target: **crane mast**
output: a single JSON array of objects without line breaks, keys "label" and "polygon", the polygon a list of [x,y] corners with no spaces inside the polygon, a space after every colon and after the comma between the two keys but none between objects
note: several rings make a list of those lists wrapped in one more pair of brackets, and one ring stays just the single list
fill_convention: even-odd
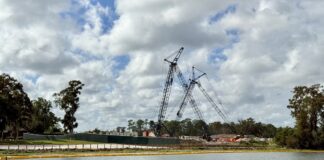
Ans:
[{"label": "crane mast", "polygon": [[[184,91],[184,93],[186,93],[189,86],[186,81],[179,67],[176,68],[176,70],[177,76],[179,80]],[[190,103],[199,119],[202,119],[201,113],[198,108],[196,103],[192,95],[190,94],[189,96],[188,94],[188,98]],[[180,118],[182,117],[183,111],[185,107],[185,106],[181,108],[177,113],[177,117]]]},{"label": "crane mast", "polygon": [[[194,109],[195,114],[197,115],[199,119],[205,122],[199,109],[196,104],[194,98],[193,100],[192,92],[195,86],[196,84],[200,90],[206,98],[208,101],[217,112],[220,117],[226,122],[228,122],[227,116],[225,115],[213,100],[202,86],[198,80],[200,78],[205,75],[207,74],[203,72],[202,72],[203,73],[196,77],[195,73],[195,69],[201,72],[201,71],[197,69],[194,67],[192,67],[192,78],[190,79],[190,83],[186,90],[185,95],[180,105],[179,109],[177,113],[178,119],[179,117],[180,119],[189,100]],[[204,138],[208,140],[209,138],[208,132],[208,128],[206,124],[203,127],[204,134],[203,137]],[[178,74],[178,77],[181,77],[181,75]]]},{"label": "crane mast", "polygon": [[[176,70],[177,76],[180,82],[185,94],[187,94],[184,96],[186,96],[194,111],[194,112],[198,118],[200,120],[204,122],[206,121],[204,120],[201,112],[198,107],[196,102],[191,93],[192,92],[188,92],[188,90],[192,90],[194,87],[194,84],[188,85],[179,67],[177,65]],[[179,111],[177,113],[177,117],[179,120],[182,116],[184,111],[184,109],[186,105],[181,105],[184,107],[181,107]],[[203,137],[206,139],[208,139],[208,129],[207,125],[204,125],[203,128],[204,133]],[[190,88],[188,88],[189,86]],[[192,89],[190,89],[191,87]],[[187,103],[186,101],[185,103]]]},{"label": "crane mast", "polygon": [[[203,138],[209,140],[208,130],[208,126],[206,125],[201,112],[198,107],[192,95],[192,92],[196,84],[196,80],[205,75],[207,73],[204,73],[200,75],[197,77],[195,77],[195,71],[194,73],[195,68],[193,66],[192,68],[192,77],[190,80],[189,86],[184,84],[183,85],[183,86],[187,86],[187,88],[185,92],[185,95],[180,105],[179,110],[177,113],[177,117],[180,118],[181,118],[185,108],[188,102],[189,101],[193,109],[199,120],[201,120],[204,124],[202,127],[204,133],[203,134]],[[178,72],[178,75],[179,79],[182,79],[182,82],[185,82],[183,77],[181,73],[180,75]]]},{"label": "crane mast", "polygon": [[160,105],[158,119],[158,121],[156,125],[156,131],[155,131],[157,136],[161,136],[161,132],[163,125],[163,120],[164,120],[167,109],[172,86],[174,77],[174,73],[176,69],[178,61],[184,48],[182,46],[176,53],[176,54],[173,60],[171,61],[166,58],[163,60],[169,63],[169,68],[168,72],[164,86],[162,99]]}]

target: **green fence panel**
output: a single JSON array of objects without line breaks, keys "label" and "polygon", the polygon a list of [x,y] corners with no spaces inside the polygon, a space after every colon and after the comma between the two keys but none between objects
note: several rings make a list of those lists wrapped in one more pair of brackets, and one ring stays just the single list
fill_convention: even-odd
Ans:
[{"label": "green fence panel", "polygon": [[64,135],[42,135],[36,134],[24,133],[23,138],[23,139],[32,140],[52,140],[67,139],[71,139],[89,141],[104,143],[109,143],[126,144],[130,144],[151,145],[163,145],[180,144],[180,140],[176,138],[169,138],[149,137],[139,137],[123,136],[107,135],[91,134],[83,133]]}]

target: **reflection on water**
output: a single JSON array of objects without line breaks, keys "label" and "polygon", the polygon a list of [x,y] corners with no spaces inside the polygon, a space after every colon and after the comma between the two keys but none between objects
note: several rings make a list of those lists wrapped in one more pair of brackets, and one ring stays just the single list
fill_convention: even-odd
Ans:
[{"label": "reflection on water", "polygon": [[220,153],[216,154],[206,154],[184,155],[176,155],[154,156],[128,156],[108,157],[93,157],[71,158],[60,158],[40,159],[43,160],[324,160],[324,153]]}]

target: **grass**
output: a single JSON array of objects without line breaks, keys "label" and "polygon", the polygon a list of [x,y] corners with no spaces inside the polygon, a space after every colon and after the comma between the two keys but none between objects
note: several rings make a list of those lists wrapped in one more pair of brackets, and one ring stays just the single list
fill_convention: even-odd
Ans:
[{"label": "grass", "polygon": [[[252,148],[246,149],[235,148],[235,146],[219,146],[197,147],[193,147],[185,149],[166,149],[158,150],[154,149],[152,150],[130,149],[99,150],[50,150],[42,151],[44,150],[26,151],[0,151],[0,157],[7,157],[15,159],[28,158],[33,159],[42,157],[43,158],[69,157],[74,157],[97,156],[133,156],[156,155],[165,155],[188,154],[197,154],[220,153],[231,153],[254,152],[319,152],[324,153],[324,150],[298,150],[281,148],[275,145],[266,145],[268,147],[260,147],[265,145],[264,144],[245,144],[243,143],[238,146],[248,146]],[[0,141],[0,144],[8,144],[13,145],[17,144],[21,145],[26,144],[35,144],[39,145],[48,144],[97,144],[98,142],[85,141],[69,139],[63,139],[61,140],[29,140],[7,141]]]},{"label": "grass", "polygon": [[227,153],[238,153],[251,152],[249,153],[256,152],[306,152],[310,153],[314,152],[319,153],[317,152],[323,153],[324,151],[318,150],[301,150],[285,149],[281,149],[249,150],[229,149],[231,150],[198,150],[194,149],[178,150],[138,150],[134,149],[112,150],[96,150],[80,151],[74,150],[64,151],[60,150],[47,152],[38,151],[18,152],[10,152],[0,151],[0,157],[7,157],[10,159],[24,159],[28,158],[32,159],[39,158],[47,158],[78,157],[101,156],[137,156],[160,155],[167,155],[190,154],[194,154]]},{"label": "grass", "polygon": [[97,144],[100,142],[84,141],[80,140],[66,139],[61,139],[57,140],[26,140],[8,141],[0,141],[0,145],[18,145],[30,144],[37,145],[54,144],[52,145],[59,144]]}]

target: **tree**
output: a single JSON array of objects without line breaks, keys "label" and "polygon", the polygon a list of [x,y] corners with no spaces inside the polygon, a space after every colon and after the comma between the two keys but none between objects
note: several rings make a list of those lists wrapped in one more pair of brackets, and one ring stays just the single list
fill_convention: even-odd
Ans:
[{"label": "tree", "polygon": [[213,122],[209,124],[209,130],[211,134],[222,134],[222,131],[221,131],[223,127],[222,123],[220,122]]},{"label": "tree", "polygon": [[249,118],[245,120],[239,120],[238,129],[239,129],[238,133],[242,135],[258,135],[259,133],[258,127],[256,127],[256,123],[253,118]]},{"label": "tree", "polygon": [[144,121],[140,119],[138,119],[136,123],[136,131],[137,131],[139,136],[142,136],[142,134],[144,127]]},{"label": "tree", "polygon": [[51,102],[43,98],[40,98],[40,96],[37,100],[33,100],[32,102],[33,106],[32,121],[32,128],[31,132],[36,133],[42,133],[40,134],[47,133],[52,133],[57,130],[58,130],[58,126],[59,118],[57,118],[53,112],[51,112],[52,105]]},{"label": "tree", "polygon": [[289,127],[281,128],[282,127],[278,128],[278,130],[274,139],[277,144],[281,146],[285,146],[293,148],[297,147],[296,146],[296,137],[294,135],[294,129]]},{"label": "tree", "polygon": [[185,119],[180,122],[181,130],[182,135],[192,136],[194,133],[193,134],[194,130],[194,127],[192,123],[191,119],[187,118]]},{"label": "tree", "polygon": [[95,128],[92,132],[92,133],[99,134],[100,134],[101,130],[97,128]]},{"label": "tree", "polygon": [[74,127],[75,129],[78,125],[78,124],[74,115],[77,110],[79,107],[79,96],[81,93],[82,88],[84,85],[81,81],[75,80],[73,80],[69,82],[69,86],[65,89],[59,92],[54,94],[55,99],[55,103],[62,109],[66,112],[65,113],[63,120],[62,118],[62,122],[64,126],[64,132],[67,133],[73,133]]},{"label": "tree", "polygon": [[289,105],[287,106],[291,111],[291,115],[295,118],[296,122],[294,135],[296,136],[297,140],[298,148],[313,148],[324,147],[321,144],[321,136],[322,132],[319,132],[319,127],[323,128],[323,123],[324,117],[323,118],[324,112],[324,100],[323,87],[317,84],[318,85],[313,85],[309,87],[305,86],[299,86],[295,87],[293,91],[294,95],[289,101]]},{"label": "tree", "polygon": [[130,131],[135,131],[136,129],[135,122],[132,120],[128,120],[128,126],[127,130]]},{"label": "tree", "polygon": [[154,131],[155,127],[155,122],[152,120],[150,120],[149,123],[149,130]]},{"label": "tree", "polygon": [[149,123],[149,121],[150,120],[146,119],[144,121],[144,129],[147,130],[149,129],[149,125],[148,127]]},{"label": "tree", "polygon": [[3,131],[6,127],[11,128],[11,133],[17,140],[19,132],[19,129],[23,128],[28,130],[29,129],[30,129],[29,123],[31,120],[32,105],[27,93],[25,93],[23,89],[23,85],[20,83],[15,79],[9,75],[7,74],[3,74],[1,75],[0,76],[0,109],[2,114],[0,117],[1,120],[0,125],[1,132],[4,132]]},{"label": "tree", "polygon": [[168,121],[164,124],[167,128],[169,132],[170,136],[180,136],[181,134],[181,129],[180,122],[175,120],[170,120],[172,121]]},{"label": "tree", "polygon": [[0,129],[1,135],[1,139],[2,141],[4,137],[3,136],[3,132],[5,129],[7,125],[7,109],[8,111],[7,105],[8,101],[5,96],[4,97],[1,93],[0,95],[0,114],[1,112],[0,117]]},{"label": "tree", "polygon": [[260,137],[269,138],[275,137],[276,135],[277,129],[274,125],[270,124],[262,124],[262,128],[261,135]]},{"label": "tree", "polygon": [[193,120],[192,122],[194,130],[193,128],[193,135],[197,136],[201,136],[205,134],[205,130],[209,129],[208,128],[207,124],[202,120]]}]

